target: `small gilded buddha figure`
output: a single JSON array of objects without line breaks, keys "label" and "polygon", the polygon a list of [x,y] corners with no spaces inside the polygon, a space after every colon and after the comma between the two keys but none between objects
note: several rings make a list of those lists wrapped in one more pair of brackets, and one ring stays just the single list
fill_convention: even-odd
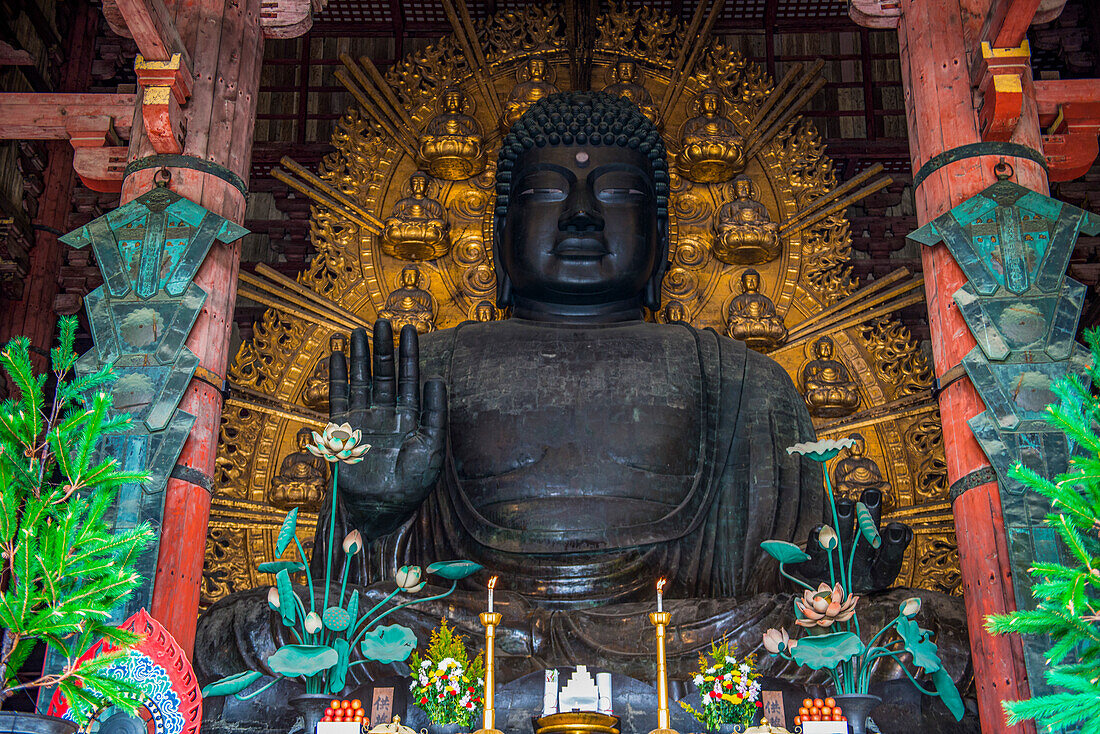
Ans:
[{"label": "small gilded buddha figure", "polygon": [[856,384],[850,378],[847,368],[839,361],[833,358],[834,342],[829,336],[823,336],[813,345],[814,358],[802,368],[800,381],[803,387],[805,401],[811,415],[815,417],[841,417],[853,413],[859,406],[860,398]]},{"label": "small gilded buddha figure", "polygon": [[711,88],[702,92],[693,104],[698,114],[685,122],[680,132],[681,150],[677,158],[677,165],[681,173],[690,180],[697,183],[717,183],[727,181],[745,168],[744,141],[731,121],[724,116],[725,102],[720,90]]},{"label": "small gilded buddha figure", "polygon": [[311,429],[303,427],[298,432],[296,438],[297,450],[284,457],[280,465],[278,474],[272,478],[268,498],[273,506],[288,510],[295,507],[304,507],[319,508],[322,499],[327,486],[327,469],[325,460],[309,453],[305,448],[311,441]]},{"label": "small gilded buddha figure", "polygon": [[497,316],[497,310],[494,304],[487,300],[482,300],[476,304],[473,313],[474,320],[481,323],[485,323],[496,320]]},{"label": "small gilded buddha figure", "polygon": [[551,70],[546,60],[538,55],[529,59],[519,72],[517,82],[513,88],[505,105],[500,128],[507,133],[529,107],[538,101],[560,90],[549,79]]},{"label": "small gilded buddha figure", "polygon": [[714,226],[716,236],[713,253],[717,259],[730,264],[760,264],[775,259],[780,251],[778,224],[773,221],[765,205],[753,197],[753,183],[749,176],[738,176],[732,184],[734,199],[724,204],[718,211]]},{"label": "small gilded buddha figure", "polygon": [[752,349],[759,351],[766,351],[783,343],[786,339],[788,333],[782,319],[777,315],[774,303],[770,298],[760,292],[761,278],[756,270],[749,268],[742,273],[740,280],[743,292],[732,300],[728,312],[726,333],[730,337],[744,342]]},{"label": "small gilded buddha figure", "polygon": [[660,314],[659,322],[668,324],[678,322],[691,323],[683,303],[674,299],[669,301]]},{"label": "small gilded buddha figure", "polygon": [[380,319],[388,319],[393,325],[394,332],[398,334],[404,325],[413,325],[419,333],[427,333],[434,330],[434,309],[432,295],[420,286],[422,276],[417,266],[411,265],[403,269],[400,276],[400,286],[389,294],[384,307],[378,314]]},{"label": "small gilded buddha figure", "polygon": [[[302,391],[302,402],[309,408],[320,411],[328,411],[329,379],[329,356],[325,355],[318,359]],[[330,337],[330,352],[343,351],[346,347],[346,337],[340,334]]]},{"label": "small gilded buddha figure", "polygon": [[877,463],[865,455],[866,443],[863,435],[857,432],[849,437],[855,441],[847,451],[848,455],[838,460],[834,466],[834,486],[838,496],[858,500],[866,489],[877,489],[882,493],[884,507],[890,496],[891,485],[885,480]]},{"label": "small gilded buddha figure", "polygon": [[429,121],[418,143],[418,164],[434,177],[446,180],[464,180],[482,173],[485,169],[487,161],[484,146],[483,130],[479,122],[467,113],[469,102],[464,92],[454,87],[444,90],[440,100],[440,112]]},{"label": "small gilded buddha figure", "polygon": [[422,172],[418,171],[410,177],[408,185],[409,195],[399,200],[394,206],[390,216],[383,222],[382,248],[385,253],[393,257],[405,260],[422,261],[435,259],[446,254],[449,248],[448,226],[443,205],[428,195],[429,177]]},{"label": "small gilded buddha figure", "polygon": [[657,109],[649,92],[643,84],[644,79],[634,60],[623,59],[617,62],[611,70],[611,76],[612,82],[602,90],[612,95],[624,97],[635,103],[643,114],[659,127]]}]

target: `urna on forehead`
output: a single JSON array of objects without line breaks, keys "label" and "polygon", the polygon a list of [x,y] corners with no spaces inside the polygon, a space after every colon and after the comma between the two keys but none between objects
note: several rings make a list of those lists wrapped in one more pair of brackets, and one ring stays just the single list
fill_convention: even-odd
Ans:
[{"label": "urna on forehead", "polygon": [[515,163],[526,150],[551,146],[615,146],[640,151],[649,162],[655,186],[657,214],[660,219],[667,219],[668,191],[668,174],[667,153],[660,135],[653,123],[629,99],[601,92],[562,92],[538,101],[515,123],[502,142],[497,164],[497,216],[506,214]]}]

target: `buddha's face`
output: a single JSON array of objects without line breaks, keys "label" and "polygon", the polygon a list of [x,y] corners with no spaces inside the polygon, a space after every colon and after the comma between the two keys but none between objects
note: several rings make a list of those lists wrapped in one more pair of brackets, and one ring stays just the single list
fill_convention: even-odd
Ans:
[{"label": "buddha's face", "polygon": [[865,450],[865,440],[863,436],[857,433],[849,437],[855,441],[849,449],[851,456],[858,458],[862,456]]},{"label": "buddha's face", "polygon": [[655,269],[658,245],[654,184],[648,157],[636,149],[613,146],[560,146],[526,149],[515,163],[507,214],[500,236],[501,259],[516,295],[537,303],[577,305],[611,304],[640,295]]},{"label": "buddha's face", "polygon": [[616,67],[616,76],[620,83],[631,83],[635,81],[636,77],[636,67],[634,62],[626,61],[618,63]]},{"label": "buddha's face", "polygon": [[741,280],[742,286],[745,292],[754,293],[759,291],[760,283],[760,277],[758,273],[750,270],[742,274]]},{"label": "buddha's face", "polygon": [[683,322],[687,321],[685,309],[681,303],[677,301],[671,301],[666,308],[666,320],[669,322],[679,321]]},{"label": "buddha's face", "polygon": [[413,195],[417,197],[425,197],[427,190],[427,177],[420,175],[415,175],[410,180],[410,188]]},{"label": "buddha's face", "polygon": [[332,336],[330,340],[330,352],[346,352],[346,338],[342,335]]},{"label": "buddha's face", "polygon": [[401,277],[402,285],[407,288],[413,288],[417,287],[419,279],[419,272],[413,268],[405,268],[402,272]]},{"label": "buddha's face", "polygon": [[816,343],[815,348],[816,355],[820,359],[831,359],[833,350],[833,344],[831,339],[823,338]]},{"label": "buddha's face", "polygon": [[462,93],[457,91],[449,91],[444,97],[443,103],[445,111],[452,114],[458,114],[462,112],[464,98]]},{"label": "buddha's face", "polygon": [[751,198],[751,181],[746,178],[738,178],[735,182],[735,190],[736,196],[740,199],[746,199]]},{"label": "buddha's face", "polygon": [[534,58],[528,64],[528,72],[531,80],[540,81],[544,80],[547,72],[547,66],[545,60],[538,58]]},{"label": "buddha's face", "polygon": [[713,116],[718,114],[721,106],[721,101],[718,95],[714,93],[706,93],[701,100],[701,108],[703,113],[708,116]]},{"label": "buddha's face", "polygon": [[305,431],[299,431],[297,435],[297,447],[299,452],[304,452],[309,444],[311,436],[309,430]]},{"label": "buddha's face", "polygon": [[483,322],[487,322],[493,320],[494,311],[493,310],[493,306],[487,302],[484,301],[479,303],[476,309],[475,316],[476,320]]}]

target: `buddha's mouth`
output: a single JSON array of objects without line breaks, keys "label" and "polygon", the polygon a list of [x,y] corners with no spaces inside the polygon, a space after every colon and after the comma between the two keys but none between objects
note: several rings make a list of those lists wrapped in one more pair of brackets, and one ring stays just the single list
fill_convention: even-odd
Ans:
[{"label": "buddha's mouth", "polygon": [[572,259],[599,259],[610,252],[603,240],[591,238],[580,238],[570,237],[561,240],[555,245],[551,252],[558,257]]}]

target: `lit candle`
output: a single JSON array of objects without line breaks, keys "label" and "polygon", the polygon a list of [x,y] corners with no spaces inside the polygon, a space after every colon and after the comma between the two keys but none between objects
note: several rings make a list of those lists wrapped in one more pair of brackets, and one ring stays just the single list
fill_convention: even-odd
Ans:
[{"label": "lit candle", "polygon": [[494,608],[493,600],[494,594],[494,590],[498,577],[494,575],[488,583],[488,612],[493,614]]},{"label": "lit candle", "polygon": [[[666,579],[662,578],[657,581],[656,587],[657,593],[657,612],[663,612],[663,589],[666,583]],[[490,609],[491,611],[491,604]]]}]

